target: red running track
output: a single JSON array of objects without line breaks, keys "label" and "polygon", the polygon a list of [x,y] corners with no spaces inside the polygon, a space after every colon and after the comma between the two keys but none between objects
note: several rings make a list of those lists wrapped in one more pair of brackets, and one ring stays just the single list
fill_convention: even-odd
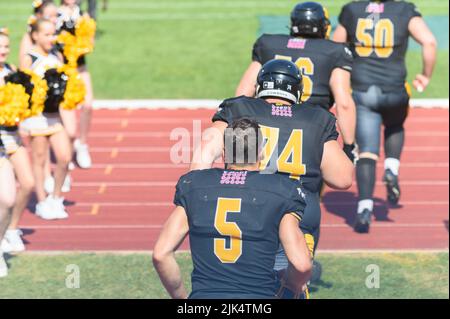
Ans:
[{"label": "red running track", "polygon": [[[29,211],[25,213],[21,224],[28,250],[151,250],[164,221],[173,209],[172,201],[175,184],[180,175],[187,171],[187,164],[172,164],[169,150],[177,142],[170,139],[170,133],[176,128],[192,132],[194,119],[205,129],[213,112],[209,110],[123,110],[96,110],[90,142],[94,165],[90,170],[76,170],[73,174],[74,182],[72,192],[66,195],[70,219],[62,221],[43,221]],[[389,207],[385,201],[385,188],[379,181],[376,186],[375,217],[370,234],[355,234],[351,228],[356,207],[355,186],[345,192],[326,190],[322,205],[323,210],[321,238],[319,248],[323,250],[386,249],[448,249],[449,241],[448,223],[449,217],[449,111],[442,109],[412,109],[406,125],[406,145],[403,155],[400,175],[403,196],[399,207]],[[381,182],[382,164],[380,160],[376,179]],[[182,247],[188,249],[187,241]]]}]

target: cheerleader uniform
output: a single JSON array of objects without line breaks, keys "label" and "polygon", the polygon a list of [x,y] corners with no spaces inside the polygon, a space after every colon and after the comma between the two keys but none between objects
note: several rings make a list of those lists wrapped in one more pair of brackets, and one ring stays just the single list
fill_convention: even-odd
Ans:
[{"label": "cheerleader uniform", "polygon": [[[19,135],[18,130],[18,126],[6,126],[0,125],[0,147],[6,155],[10,156],[16,152],[23,144],[22,140]],[[0,72],[0,78],[3,78],[10,74],[14,72],[10,65],[5,64],[3,68]]]},{"label": "cheerleader uniform", "polygon": [[[53,112],[48,112],[45,108],[42,114],[28,118],[21,123],[20,129],[31,136],[50,136],[56,134],[64,129],[59,111]],[[52,52],[45,56],[35,52],[30,52],[29,55],[32,59],[31,70],[42,78],[44,78],[45,72],[49,69],[57,68],[62,65],[56,54]]]}]

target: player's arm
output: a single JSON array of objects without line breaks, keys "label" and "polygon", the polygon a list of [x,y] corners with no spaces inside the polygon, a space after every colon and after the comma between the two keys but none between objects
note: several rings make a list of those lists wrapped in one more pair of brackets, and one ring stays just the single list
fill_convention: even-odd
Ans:
[{"label": "player's arm", "polygon": [[256,84],[257,76],[262,66],[260,65],[262,64],[257,61],[252,61],[242,77],[238,86],[235,93],[235,96],[239,96],[244,95],[250,97],[254,97],[256,90]]},{"label": "player's arm", "polygon": [[303,291],[303,287],[308,281],[310,277],[312,269],[312,265],[311,256],[303,234],[299,226],[299,219],[293,214],[286,214],[281,221],[279,231],[279,236],[289,262],[289,265],[283,279],[283,284],[292,291],[297,293]]},{"label": "player's arm", "polygon": [[330,83],[331,90],[335,99],[337,115],[337,121],[345,144],[350,145],[355,142],[356,114],[356,109],[355,104],[351,95],[351,73],[341,68],[335,68],[331,74]]},{"label": "player's arm", "polygon": [[410,33],[413,38],[422,46],[423,68],[422,74],[418,74],[413,82],[414,87],[421,93],[428,85],[433,73],[434,67],[436,62],[437,46],[437,42],[433,34],[428,27],[422,17],[413,17],[410,21],[408,27]]},{"label": "player's arm", "polygon": [[326,184],[332,188],[336,189],[345,190],[351,187],[353,178],[353,171],[354,167],[352,163],[341,148],[339,144],[336,140],[330,140],[325,143],[324,146],[321,165],[321,170],[322,176]]},{"label": "player's arm", "polygon": [[33,62],[31,56],[30,57],[27,53],[22,59],[20,63],[20,69],[30,69],[32,65]]},{"label": "player's arm", "polygon": [[162,283],[172,298],[177,299],[186,299],[188,295],[183,283],[180,268],[175,258],[174,254],[176,250],[183,241],[189,230],[188,222],[186,213],[183,207],[177,206],[166,222],[155,245],[153,255],[153,263],[155,268],[158,273]]},{"label": "player's arm", "polygon": [[21,43],[20,41],[19,58],[19,68],[24,69],[26,69],[30,67],[29,61],[31,61],[31,57],[27,54],[31,49],[33,44],[32,43],[31,38],[27,32],[22,38]]},{"label": "player's arm", "polygon": [[347,32],[344,26],[340,24],[338,24],[333,35],[333,41],[343,43],[347,42]]},{"label": "player's arm", "polygon": [[193,158],[190,166],[190,170],[206,169],[211,168],[215,160],[221,156],[223,152],[224,144],[224,132],[228,125],[226,122],[220,121],[215,121],[212,126],[203,132],[201,142],[193,152]]}]

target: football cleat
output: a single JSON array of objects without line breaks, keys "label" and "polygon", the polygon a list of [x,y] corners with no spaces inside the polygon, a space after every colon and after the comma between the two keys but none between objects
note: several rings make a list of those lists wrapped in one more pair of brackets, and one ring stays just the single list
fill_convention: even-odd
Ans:
[{"label": "football cleat", "polygon": [[391,169],[386,169],[384,174],[383,181],[385,183],[387,191],[387,199],[389,203],[393,205],[397,205],[399,201],[400,195],[401,194],[399,185],[398,180],[398,176],[392,173]]},{"label": "football cleat", "polygon": [[354,228],[355,232],[360,233],[368,233],[369,231],[371,221],[371,217],[372,213],[369,209],[364,209],[362,212],[357,214],[356,221],[354,225]]}]

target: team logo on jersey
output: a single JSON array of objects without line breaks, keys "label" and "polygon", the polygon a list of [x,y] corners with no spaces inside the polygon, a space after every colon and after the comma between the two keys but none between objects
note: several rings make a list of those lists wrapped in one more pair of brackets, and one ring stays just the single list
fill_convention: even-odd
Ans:
[{"label": "team logo on jersey", "polygon": [[374,13],[379,14],[384,12],[384,4],[382,3],[370,3],[366,8],[366,12],[370,13]]},{"label": "team logo on jersey", "polygon": [[292,110],[290,106],[278,105],[272,105],[272,116],[293,117],[292,116]]},{"label": "team logo on jersey", "polygon": [[220,184],[226,184],[241,185],[245,184],[246,181],[247,171],[239,171],[241,172],[235,171],[224,171],[221,178]]},{"label": "team logo on jersey", "polygon": [[305,47],[306,41],[307,40],[303,39],[293,38],[295,39],[291,39],[288,41],[287,48],[294,49],[304,49]]}]

